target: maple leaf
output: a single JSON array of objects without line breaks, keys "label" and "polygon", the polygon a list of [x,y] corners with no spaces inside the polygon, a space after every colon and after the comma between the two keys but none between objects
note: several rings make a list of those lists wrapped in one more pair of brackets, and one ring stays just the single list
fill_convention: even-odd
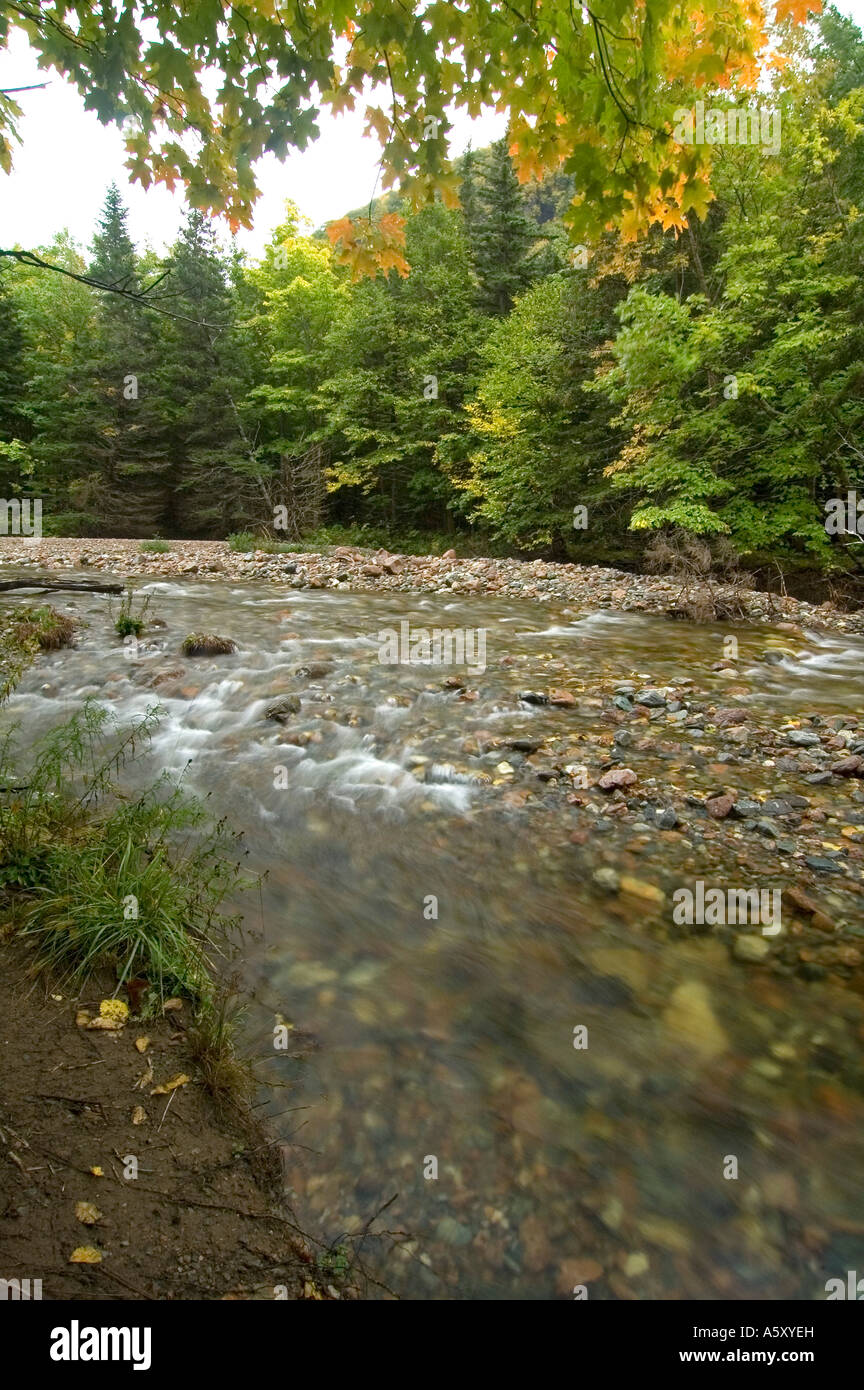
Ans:
[{"label": "maple leaf", "polygon": [[404,237],[405,219],[397,213],[389,213],[382,215],[379,225],[384,235],[402,246],[404,243]]},{"label": "maple leaf", "polygon": [[795,24],[802,24],[806,22],[809,14],[819,14],[822,10],[822,0],[777,0],[775,12],[775,19],[778,23],[789,17]]},{"label": "maple leaf", "polygon": [[337,242],[342,241],[346,247],[353,245],[356,240],[357,230],[349,217],[345,217],[329,224],[326,229],[328,237],[334,248]]}]

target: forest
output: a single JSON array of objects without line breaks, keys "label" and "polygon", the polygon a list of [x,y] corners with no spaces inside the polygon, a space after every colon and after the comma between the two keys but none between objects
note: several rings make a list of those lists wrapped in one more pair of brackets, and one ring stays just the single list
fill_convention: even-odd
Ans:
[{"label": "forest", "polygon": [[[857,574],[862,567],[858,528],[825,523],[833,507],[855,517],[864,448],[864,40],[854,23],[831,8],[812,25],[786,32],[745,142],[729,100],[714,101],[713,194],[698,217],[638,236],[625,223],[575,247],[562,219],[574,193],[574,177],[560,171],[520,183],[505,139],[459,160],[460,207],[439,196],[415,212],[394,191],[375,201],[377,219],[406,215],[404,254],[374,277],[357,275],[338,253],[340,224],[312,230],[289,203],[260,261],[241,255],[203,210],[190,209],[168,257],[132,244],[119,188],[108,189],[92,246],[80,247],[62,230],[35,255],[0,257],[0,492],[7,498],[41,497],[46,535],[221,538],[256,535],[287,543],[341,538],[423,552],[460,544],[471,553],[525,554],[636,567],[659,532],[728,542],[749,568]],[[75,275],[133,292],[129,296],[95,291]]]}]

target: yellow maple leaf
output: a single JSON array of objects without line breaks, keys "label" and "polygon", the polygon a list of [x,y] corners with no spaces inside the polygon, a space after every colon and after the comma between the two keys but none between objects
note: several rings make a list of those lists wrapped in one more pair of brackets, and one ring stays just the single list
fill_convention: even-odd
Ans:
[{"label": "yellow maple leaf", "polygon": [[76,1248],[69,1257],[69,1263],[95,1264],[101,1262],[102,1258],[101,1252],[93,1247],[83,1246]]}]

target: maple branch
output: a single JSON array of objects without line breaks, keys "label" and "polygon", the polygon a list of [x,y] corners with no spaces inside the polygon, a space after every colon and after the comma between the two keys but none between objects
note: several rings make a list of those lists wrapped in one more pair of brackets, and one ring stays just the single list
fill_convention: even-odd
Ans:
[{"label": "maple branch", "polygon": [[113,293],[172,319],[188,322],[198,327],[211,328],[212,326],[203,321],[162,308],[147,297],[151,289],[163,279],[164,275],[145,291],[134,291],[122,288],[120,282],[109,284],[99,281],[90,276],[77,273],[46,261],[32,252],[24,251],[0,249],[0,257],[8,257],[31,267],[48,269],[96,290]]}]

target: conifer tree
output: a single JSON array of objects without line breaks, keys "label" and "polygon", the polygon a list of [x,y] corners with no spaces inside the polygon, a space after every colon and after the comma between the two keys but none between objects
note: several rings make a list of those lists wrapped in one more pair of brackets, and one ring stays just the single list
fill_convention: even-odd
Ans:
[{"label": "conifer tree", "polygon": [[484,312],[497,317],[504,317],[510,310],[516,297],[532,283],[535,273],[531,263],[531,252],[538,230],[527,212],[522,192],[508,152],[507,139],[494,143],[487,158],[480,195],[480,214],[476,225],[474,257],[480,283],[480,307]]}]

